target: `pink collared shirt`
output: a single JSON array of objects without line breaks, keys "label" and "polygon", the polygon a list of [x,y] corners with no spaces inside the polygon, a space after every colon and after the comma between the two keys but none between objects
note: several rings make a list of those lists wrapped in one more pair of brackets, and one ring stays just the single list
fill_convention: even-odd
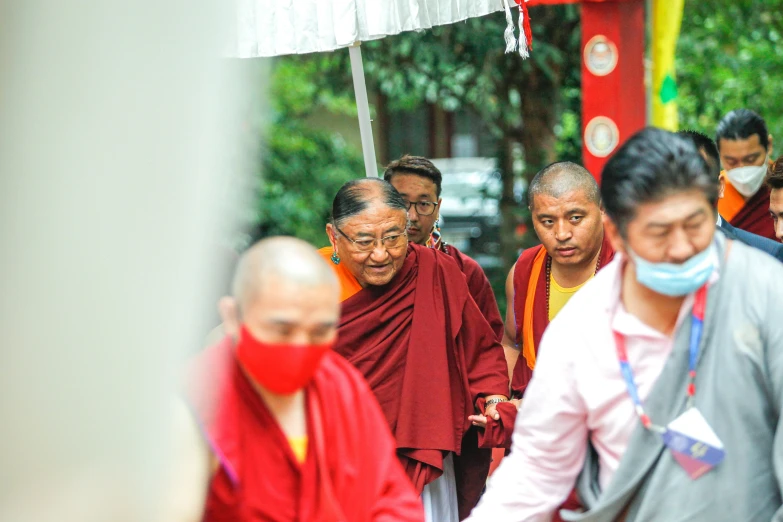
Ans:
[{"label": "pink collared shirt", "polygon": [[[584,463],[588,433],[599,457],[599,481],[602,489],[606,488],[618,466],[632,433],[639,421],[620,370],[613,333],[617,331],[625,336],[628,355],[641,400],[645,400],[660,374],[673,347],[673,338],[648,326],[626,311],[620,300],[623,257],[619,255],[577,293],[550,324],[542,338],[535,370],[517,417],[511,451],[490,479],[489,488],[467,521],[508,522],[548,521],[573,488]],[[690,294],[683,303],[677,322],[678,326],[691,310],[694,297]],[[718,275],[717,270],[709,281],[714,282]]]}]

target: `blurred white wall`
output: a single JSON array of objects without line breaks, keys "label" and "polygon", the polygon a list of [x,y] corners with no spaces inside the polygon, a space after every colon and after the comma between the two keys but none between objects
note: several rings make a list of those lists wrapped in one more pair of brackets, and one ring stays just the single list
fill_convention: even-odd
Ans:
[{"label": "blurred white wall", "polygon": [[244,68],[219,58],[225,47],[231,2],[154,0],[88,1],[1,0],[0,5],[0,350],[0,517],[3,522],[153,521],[165,488],[169,396],[181,356],[200,346],[212,304],[202,301],[211,277],[216,237],[230,228],[230,197],[243,155],[237,148],[236,132],[252,130],[237,124],[249,86]]}]

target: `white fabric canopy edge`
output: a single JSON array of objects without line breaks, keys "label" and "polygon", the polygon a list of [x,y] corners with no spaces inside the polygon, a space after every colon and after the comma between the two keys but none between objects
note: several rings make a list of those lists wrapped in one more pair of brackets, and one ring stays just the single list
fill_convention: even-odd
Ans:
[{"label": "white fabric canopy edge", "polygon": [[238,0],[240,5],[237,27],[236,48],[228,55],[239,58],[252,58],[334,51],[356,43],[374,40],[408,31],[418,31],[430,29],[437,26],[457,23],[504,10],[502,0],[334,0],[327,2],[316,0]]}]

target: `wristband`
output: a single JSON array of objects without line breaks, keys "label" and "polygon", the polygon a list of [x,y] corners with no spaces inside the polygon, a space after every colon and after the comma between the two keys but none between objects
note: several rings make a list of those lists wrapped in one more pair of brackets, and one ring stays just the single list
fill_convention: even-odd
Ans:
[{"label": "wristband", "polygon": [[502,398],[493,398],[495,399],[490,399],[485,402],[485,406],[489,406],[493,404],[496,404],[504,402],[508,402],[508,399]]}]

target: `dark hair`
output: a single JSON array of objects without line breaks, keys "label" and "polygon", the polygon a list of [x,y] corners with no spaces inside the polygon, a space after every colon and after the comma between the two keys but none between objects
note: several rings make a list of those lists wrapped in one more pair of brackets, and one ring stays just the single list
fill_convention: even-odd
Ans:
[{"label": "dark hair", "polygon": [[718,195],[718,184],[692,140],[664,130],[648,127],[632,136],[609,160],[602,171],[601,193],[605,210],[624,236],[627,231],[627,225],[635,216],[638,206],[646,203],[657,202],[672,194],[695,189],[702,191],[714,208],[717,203]]},{"label": "dark hair", "polygon": [[385,167],[383,179],[389,183],[395,174],[413,174],[430,179],[436,186],[436,196],[440,197],[442,185],[442,174],[438,168],[429,160],[420,156],[412,156],[407,154],[398,159],[393,161]]},{"label": "dark hair", "polygon": [[684,130],[677,133],[679,135],[690,139],[700,152],[704,152],[708,156],[707,163],[715,177],[719,176],[720,172],[720,160],[718,148],[713,140],[704,134],[694,130]]},{"label": "dark hair", "polygon": [[771,189],[783,189],[783,156],[781,156],[772,164],[768,168],[766,180],[766,185]]},{"label": "dark hair", "polygon": [[769,133],[764,119],[756,113],[747,109],[735,109],[724,116],[718,124],[716,134],[716,142],[719,149],[721,139],[732,140],[744,140],[749,138],[755,134],[759,136],[759,142],[764,149],[768,148],[769,140]]},{"label": "dark hair", "polygon": [[569,192],[576,190],[582,190],[590,201],[600,206],[601,200],[599,188],[595,178],[582,166],[569,161],[559,161],[545,167],[534,176],[529,185],[527,192],[528,205],[532,210],[535,197],[540,194],[545,194],[558,198]]},{"label": "dark hair", "polygon": [[338,226],[347,219],[357,215],[367,209],[373,200],[377,199],[390,208],[402,210],[407,213],[407,207],[401,196],[391,184],[378,178],[362,178],[347,182],[339,189],[333,201],[331,218],[333,223]]}]

